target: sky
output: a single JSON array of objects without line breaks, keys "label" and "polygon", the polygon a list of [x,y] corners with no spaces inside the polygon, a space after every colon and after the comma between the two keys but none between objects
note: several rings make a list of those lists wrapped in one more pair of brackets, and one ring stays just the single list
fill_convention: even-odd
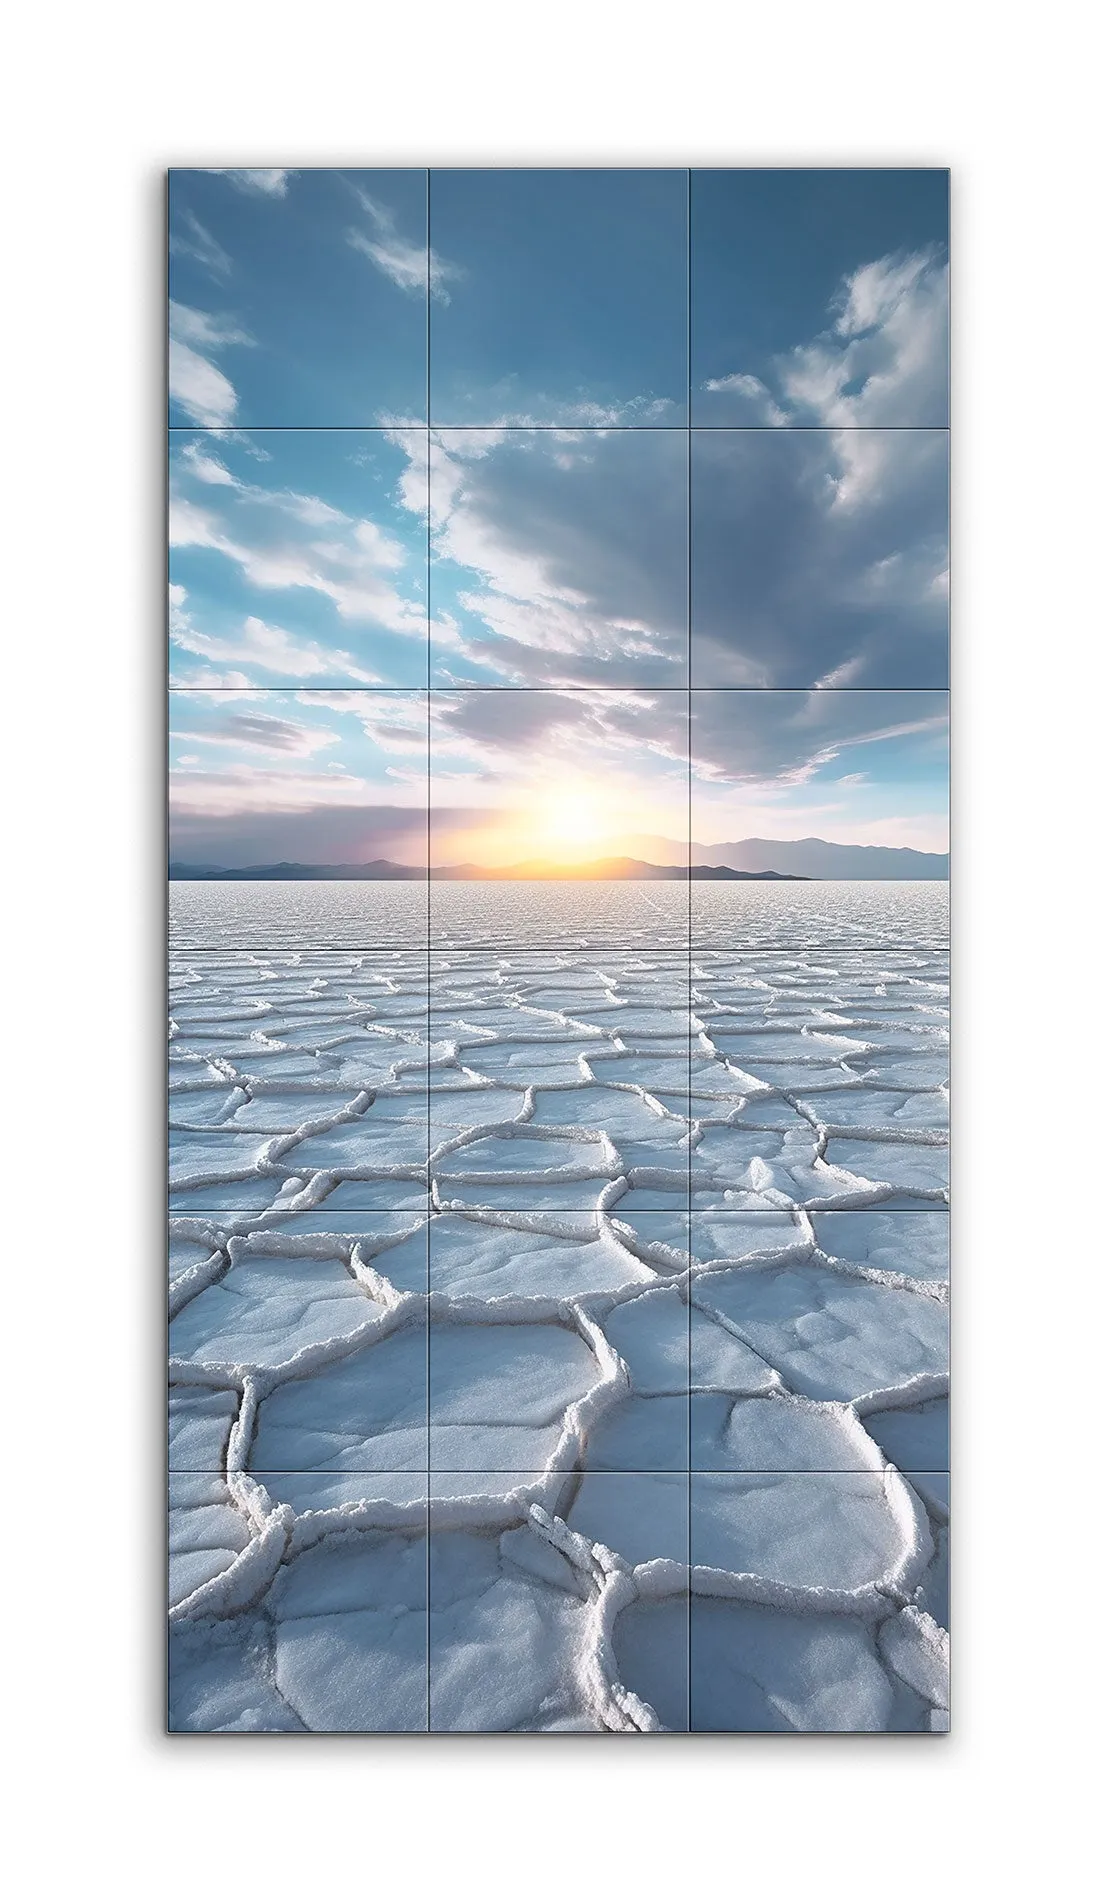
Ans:
[{"label": "sky", "polygon": [[835,170],[695,171],[692,175],[692,424],[727,426],[881,426],[946,427],[948,175],[944,170]]},{"label": "sky", "polygon": [[432,849],[438,862],[606,855],[643,840],[635,855],[675,857],[689,834],[704,844],[756,835],[944,847],[947,647],[946,174],[941,172],[693,172],[567,172],[277,171],[175,171],[170,179],[170,588],[173,851],[176,859],[236,866],[284,857],[329,863],[426,856],[429,747]]},{"label": "sky", "polygon": [[348,427],[378,423],[387,415],[426,422],[427,189],[425,171],[174,171],[168,181],[171,425],[214,427]]},{"label": "sky", "polygon": [[946,844],[946,695],[940,691],[826,691],[546,689],[399,690],[305,688],[291,693],[245,687],[181,689],[171,693],[172,856],[178,863],[234,868],[286,860],[306,863],[427,862],[430,786],[430,863],[508,865],[539,857],[560,864],[622,854],[663,862],[686,863],[688,845],[809,836],[941,851]]}]

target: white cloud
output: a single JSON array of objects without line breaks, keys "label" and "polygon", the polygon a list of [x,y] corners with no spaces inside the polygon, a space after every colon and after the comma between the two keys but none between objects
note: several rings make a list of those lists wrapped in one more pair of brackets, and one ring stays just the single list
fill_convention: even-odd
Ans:
[{"label": "white cloud", "polygon": [[200,441],[190,441],[181,451],[181,461],[188,465],[191,473],[195,478],[209,485],[224,486],[238,488],[242,486],[238,479],[213,452],[208,445]]},{"label": "white cloud", "polygon": [[847,687],[853,684],[859,674],[863,672],[865,663],[865,655],[855,655],[838,665],[814,682],[815,690]]},{"label": "white cloud", "polygon": [[[286,490],[269,490],[222,476],[223,466],[203,447],[194,458],[189,445],[183,456],[188,474],[196,474],[217,492],[203,504],[176,489],[172,494],[168,534],[172,547],[206,547],[234,561],[254,585],[271,589],[306,587],[330,599],[342,619],[369,622],[414,638],[426,638],[426,606],[401,596],[384,573],[397,571],[406,565],[405,549],[374,522],[351,518],[318,498]],[[267,521],[268,513],[295,519],[307,527],[330,526],[340,531],[330,539],[301,539]],[[236,491],[236,500],[251,503],[253,512],[243,519],[218,510],[226,486]],[[349,665],[349,677],[362,677]]]},{"label": "white cloud", "polygon": [[394,217],[390,210],[358,188],[355,193],[368,221],[369,229],[351,228],[347,233],[348,242],[368,258],[403,291],[426,297],[429,282],[430,294],[437,301],[448,304],[449,296],[446,285],[462,274],[457,268],[438,256],[434,250],[408,240],[397,231]]},{"label": "white cloud", "polygon": [[185,209],[171,234],[169,247],[172,254],[190,256],[213,276],[219,278],[227,276],[232,268],[232,259],[191,210]]},{"label": "white cloud", "polygon": [[889,255],[861,267],[844,279],[842,289],[834,300],[836,314],[835,329],[840,336],[852,337],[879,327],[896,313],[919,284],[932,257],[932,252]]},{"label": "white cloud", "polygon": [[[209,444],[201,441],[190,441],[179,452],[179,461],[194,478],[208,485],[235,489],[241,496],[268,507],[288,513],[309,526],[351,525],[351,517],[316,496],[288,489],[274,489],[247,482],[236,476],[218,456]],[[397,544],[374,524],[358,522],[354,531],[359,537],[364,535],[367,546],[380,548],[380,565],[401,566],[404,557]]]},{"label": "white cloud", "polygon": [[197,693],[221,689],[223,699],[229,701],[239,698],[255,698],[258,694],[259,688],[252,683],[245,674],[237,671],[218,672],[211,669],[198,669],[189,673],[171,671],[168,684],[173,688]]},{"label": "white cloud", "polygon": [[239,190],[248,194],[257,194],[269,197],[283,197],[287,195],[288,181],[296,174],[289,169],[269,168],[205,168],[213,174],[226,177]]},{"label": "white cloud", "polygon": [[234,387],[225,375],[203,356],[173,338],[169,346],[169,392],[193,422],[206,427],[220,427],[231,423],[236,413],[237,399]]},{"label": "white cloud", "polygon": [[224,427],[233,421],[237,405],[237,396],[232,383],[203,352],[231,345],[248,345],[253,341],[248,335],[218,317],[172,301],[170,307],[169,392],[193,422],[204,427]]},{"label": "white cloud", "polygon": [[692,767],[694,778],[712,784],[745,784],[773,788],[805,785],[849,749],[923,734],[928,745],[945,737],[947,714],[945,694],[935,691],[836,692],[821,687],[805,691],[764,694],[702,692],[695,696],[692,729]]},{"label": "white cloud", "polygon": [[819,422],[830,426],[863,429],[881,425],[935,425],[945,418],[947,362],[947,268],[933,250],[888,256],[863,265],[844,279],[833,304],[834,320],[830,331],[788,353],[778,364],[785,398]]},{"label": "white cloud", "polygon": [[[934,426],[943,422],[946,411],[947,345],[947,267],[934,248],[916,252],[892,254],[867,262],[843,278],[831,303],[831,323],[825,331],[775,359],[769,375],[774,388],[751,372],[737,372],[706,381],[705,389],[733,396],[741,402],[743,421],[753,417],[770,427],[796,422],[862,431],[877,426]],[[853,504],[874,487],[881,468],[875,444],[850,444],[848,476],[836,498],[840,504]]]},{"label": "white cloud", "polygon": [[704,388],[712,392],[731,394],[741,399],[749,412],[754,413],[768,426],[786,426],[790,419],[787,411],[781,408],[766,385],[757,377],[751,374],[739,373],[705,381]]},{"label": "white cloud", "polygon": [[202,349],[215,349],[230,345],[249,345],[254,340],[229,320],[215,314],[201,311],[172,300],[169,307],[170,334],[186,344]]},{"label": "white cloud", "polygon": [[239,629],[215,636],[196,628],[185,608],[185,590],[179,589],[180,598],[171,608],[171,636],[179,648],[212,662],[240,662],[260,668],[269,673],[294,680],[338,676],[372,685],[378,683],[378,676],[365,670],[351,654],[327,648],[302,634],[294,634],[251,615],[244,619]]}]

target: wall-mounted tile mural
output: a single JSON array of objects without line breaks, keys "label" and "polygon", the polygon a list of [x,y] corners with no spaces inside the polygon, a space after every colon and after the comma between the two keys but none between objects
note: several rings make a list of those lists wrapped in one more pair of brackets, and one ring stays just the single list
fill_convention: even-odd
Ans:
[{"label": "wall-mounted tile mural", "polygon": [[947,173],[937,170],[256,170],[181,170],[170,174],[169,768],[170,772],[169,1725],[173,1732],[934,1732],[948,1726],[947,743],[948,739]]}]

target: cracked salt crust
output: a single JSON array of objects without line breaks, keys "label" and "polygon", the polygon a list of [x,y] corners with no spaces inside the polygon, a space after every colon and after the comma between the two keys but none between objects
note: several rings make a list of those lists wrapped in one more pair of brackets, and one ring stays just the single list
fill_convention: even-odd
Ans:
[{"label": "cracked salt crust", "polygon": [[745,923],[696,886],[690,1012],[679,990],[678,891],[599,894],[579,950],[552,891],[533,893],[534,949],[523,948],[523,918],[488,915],[488,948],[468,948],[483,914],[474,890],[437,889],[434,1009],[428,1019],[427,958],[409,949],[407,904],[370,885],[329,897],[333,947],[324,947],[314,891],[206,892],[224,937],[217,947],[189,887],[176,887],[172,1046],[172,1727],[191,1729],[937,1729],[945,1724],[946,1385],[945,976],[940,892],[884,890],[869,904],[837,886],[754,892]]}]

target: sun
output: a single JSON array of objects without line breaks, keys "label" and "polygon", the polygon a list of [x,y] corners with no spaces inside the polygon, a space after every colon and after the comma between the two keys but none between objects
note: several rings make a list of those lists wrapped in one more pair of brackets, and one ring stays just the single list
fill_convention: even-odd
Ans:
[{"label": "sun", "polygon": [[553,787],[540,799],[535,827],[541,854],[559,857],[576,858],[600,854],[606,834],[606,815],[603,796],[587,788]]}]

